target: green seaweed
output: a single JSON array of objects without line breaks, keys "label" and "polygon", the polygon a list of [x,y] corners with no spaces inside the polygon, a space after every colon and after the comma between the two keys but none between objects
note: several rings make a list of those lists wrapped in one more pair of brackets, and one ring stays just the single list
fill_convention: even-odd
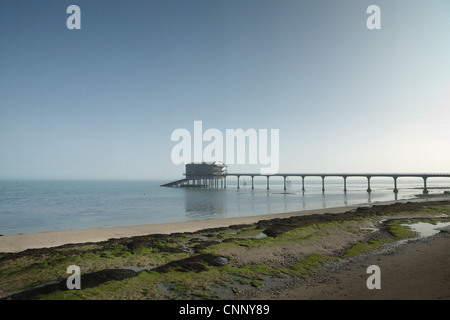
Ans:
[{"label": "green seaweed", "polygon": [[309,275],[321,267],[325,262],[339,260],[339,258],[321,254],[312,254],[295,264],[290,268],[293,271],[302,276],[306,276]]},{"label": "green seaweed", "polygon": [[391,242],[394,240],[389,238],[383,238],[385,239],[374,240],[370,240],[372,241],[358,243],[354,245],[348,250],[346,252],[343,256],[344,258],[348,258],[353,257],[359,255],[363,253],[367,253],[381,248],[383,247],[385,243]]}]

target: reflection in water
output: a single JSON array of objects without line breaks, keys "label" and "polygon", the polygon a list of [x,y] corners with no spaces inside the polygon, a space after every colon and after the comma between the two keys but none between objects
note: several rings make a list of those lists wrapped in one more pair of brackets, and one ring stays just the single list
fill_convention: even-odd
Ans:
[{"label": "reflection in water", "polygon": [[[366,203],[372,203],[374,198],[378,201],[379,198],[375,195],[365,192],[358,193],[346,192],[325,193],[321,192],[281,192],[262,190],[251,190],[240,189],[236,190],[212,189],[189,189],[185,188],[184,193],[185,212],[187,220],[199,220],[230,217],[247,216],[251,212],[255,215],[309,210],[313,209],[337,207],[354,205]],[[390,194],[392,198],[397,197],[397,194]]]},{"label": "reflection in water", "polygon": [[[347,206],[374,204],[384,201],[409,199],[418,194],[422,197],[423,179],[399,179],[397,187],[399,193],[395,193],[392,179],[372,179],[371,186],[372,192],[367,194],[367,179],[348,179],[346,194],[343,190],[342,179],[326,179],[326,189],[323,194],[321,179],[306,179],[305,190],[302,190],[302,178],[293,179],[285,192],[282,181],[270,180],[270,190],[267,190],[266,178],[255,179],[254,190],[250,183],[238,189],[232,180],[227,181],[227,188],[212,189],[166,188],[160,187],[162,181],[60,181],[40,180],[18,181],[0,180],[0,234],[7,235],[11,234],[94,228],[187,221],[191,220],[239,217]],[[430,195],[438,196],[450,191],[449,178],[440,180],[432,179],[427,184]]]},{"label": "reflection in water", "polygon": [[326,197],[324,191],[322,191],[322,208],[326,208]]},{"label": "reflection in water", "polygon": [[226,211],[226,207],[225,194],[222,190],[206,189],[185,189],[184,200],[185,198],[185,209],[187,218],[195,220],[204,219],[219,218],[223,217]]},{"label": "reflection in water", "polygon": [[347,185],[347,192],[343,191],[341,182],[328,184],[325,192],[322,192],[321,180],[314,184],[309,184],[307,190],[302,190],[302,186],[293,184],[289,186],[287,191],[283,190],[283,185],[271,185],[271,189],[267,191],[265,183],[256,184],[254,189],[248,186],[242,186],[238,189],[230,185],[227,189],[183,189],[186,219],[191,220],[237,217],[309,210],[360,205],[373,204],[383,201],[400,200],[411,196],[415,190],[405,188],[398,193],[394,193],[390,184],[383,185],[374,181],[371,186],[373,192],[367,192],[367,181],[358,184]]}]

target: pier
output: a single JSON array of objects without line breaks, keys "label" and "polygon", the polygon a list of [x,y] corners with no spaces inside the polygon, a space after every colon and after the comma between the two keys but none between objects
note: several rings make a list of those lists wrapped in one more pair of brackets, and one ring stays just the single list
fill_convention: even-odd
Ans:
[{"label": "pier", "polygon": [[226,178],[226,165],[222,162],[216,162],[208,163],[202,162],[204,163],[194,163],[186,164],[186,169],[185,178],[171,182],[162,185],[160,186],[167,187],[179,187],[202,188],[226,188],[225,180]]},{"label": "pier", "polygon": [[167,187],[179,187],[200,188],[226,188],[226,185],[224,185],[225,177],[220,178],[207,176],[197,176],[193,177],[187,178],[171,182],[162,185],[160,186]]},{"label": "pier", "polygon": [[372,173],[295,173],[287,173],[271,174],[239,173],[234,174],[230,173],[226,173],[224,177],[224,186],[226,189],[226,178],[229,176],[233,176],[237,177],[237,188],[240,188],[239,178],[245,176],[247,177],[251,177],[251,181],[252,189],[254,189],[254,177],[266,177],[267,181],[267,189],[270,190],[270,177],[283,177],[284,181],[284,190],[287,190],[287,179],[290,177],[301,177],[302,181],[302,191],[305,191],[305,177],[320,177],[322,180],[322,192],[325,192],[325,178],[330,177],[343,177],[343,191],[347,192],[347,177],[365,177],[367,180],[367,192],[369,193],[372,191],[370,183],[372,178],[377,177],[387,177],[392,178],[394,183],[393,188],[393,193],[398,193],[398,189],[397,182],[398,178],[409,178],[414,177],[422,178],[424,184],[423,189],[423,193],[426,194],[429,192],[427,186],[427,178],[450,178],[450,174],[446,173],[414,173],[394,174]]},{"label": "pier", "polygon": [[305,192],[305,180],[309,177],[319,177],[322,181],[322,192],[325,192],[325,181],[327,177],[341,177],[343,180],[343,191],[347,192],[347,178],[352,177],[362,177],[367,179],[367,192],[371,193],[371,179],[377,177],[387,177],[393,179],[393,192],[398,194],[398,178],[423,178],[423,193],[428,194],[427,180],[430,178],[450,178],[450,173],[401,173],[352,173],[288,173],[268,174],[246,173],[228,173],[224,170],[220,174],[190,175],[186,175],[186,178],[162,185],[170,187],[192,187],[215,188],[227,188],[227,177],[237,177],[237,188],[240,189],[240,177],[251,177],[251,188],[255,189],[254,181],[255,177],[266,177],[266,189],[270,190],[270,178],[275,177],[283,177],[283,189],[287,191],[287,183],[289,178],[298,177],[302,179],[301,190]]},{"label": "pier", "polygon": [[285,191],[287,188],[288,178],[297,177],[301,177],[302,181],[302,191],[305,191],[305,179],[308,177],[318,177],[322,179],[322,192],[325,192],[325,179],[328,177],[339,177],[343,178],[343,191],[347,192],[347,179],[350,177],[362,177],[367,179],[367,192],[371,193],[371,179],[377,177],[387,177],[393,179],[393,192],[398,194],[398,178],[423,178],[423,193],[428,194],[427,180],[430,178],[450,178],[450,173],[288,173],[268,174],[246,173],[227,173],[226,166],[223,162],[204,163],[194,163],[186,164],[186,169],[185,178],[161,185],[165,187],[186,187],[209,188],[226,188],[227,177],[237,177],[237,188],[240,189],[240,177],[251,177],[251,188],[254,189],[254,181],[255,177],[266,177],[266,189],[270,190],[270,177],[282,177],[284,181],[283,185]]}]

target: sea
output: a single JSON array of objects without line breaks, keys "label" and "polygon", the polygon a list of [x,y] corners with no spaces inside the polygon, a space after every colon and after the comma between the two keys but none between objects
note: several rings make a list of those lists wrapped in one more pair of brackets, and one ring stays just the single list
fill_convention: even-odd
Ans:
[{"label": "sea", "polygon": [[[255,178],[253,190],[251,186],[251,179],[240,178],[240,188],[237,188],[237,180],[229,176],[226,188],[213,189],[164,187],[159,186],[171,180],[141,180],[137,181],[85,180],[0,180],[0,235],[26,234],[42,232],[137,225],[250,216],[336,207],[373,204],[389,201],[411,199],[423,193],[423,180],[419,178],[398,178],[398,194],[393,192],[394,183],[392,178],[375,177],[371,179],[371,192],[367,193],[367,178],[347,177],[347,192],[343,192],[343,179],[330,177],[325,178],[325,192],[322,192],[322,181],[320,177],[306,177],[305,182],[305,191],[302,191],[301,177],[289,180],[286,192],[283,186],[283,178],[274,177],[270,178],[270,189],[266,190],[266,177]],[[450,178],[429,178],[427,184],[430,194],[441,194],[446,190],[450,190]]]}]

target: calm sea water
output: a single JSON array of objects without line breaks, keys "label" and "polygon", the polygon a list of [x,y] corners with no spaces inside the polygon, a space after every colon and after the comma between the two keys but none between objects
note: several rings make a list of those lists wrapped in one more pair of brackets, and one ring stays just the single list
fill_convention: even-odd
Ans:
[{"label": "calm sea water", "polygon": [[[306,178],[305,182],[306,192],[301,192],[301,178],[292,179],[287,191],[283,191],[283,180],[273,177],[270,181],[270,190],[266,190],[266,178],[255,179],[255,189],[251,190],[251,179],[243,186],[245,179],[241,178],[241,188],[237,189],[235,180],[229,177],[226,189],[195,189],[159,187],[164,181],[78,181],[52,180],[0,181],[0,235],[79,229],[134,225],[246,216],[343,206],[347,206],[411,198],[416,194],[422,193],[423,181],[419,178],[399,178],[398,183],[399,192],[396,196],[393,192],[393,179],[385,178],[372,178],[371,183],[372,192],[367,194],[367,180],[363,178],[347,178],[347,192],[343,193],[343,178],[326,178],[325,193],[321,191],[321,178]],[[450,179],[429,178],[428,185],[430,192],[442,193],[444,188],[450,189]]]}]

